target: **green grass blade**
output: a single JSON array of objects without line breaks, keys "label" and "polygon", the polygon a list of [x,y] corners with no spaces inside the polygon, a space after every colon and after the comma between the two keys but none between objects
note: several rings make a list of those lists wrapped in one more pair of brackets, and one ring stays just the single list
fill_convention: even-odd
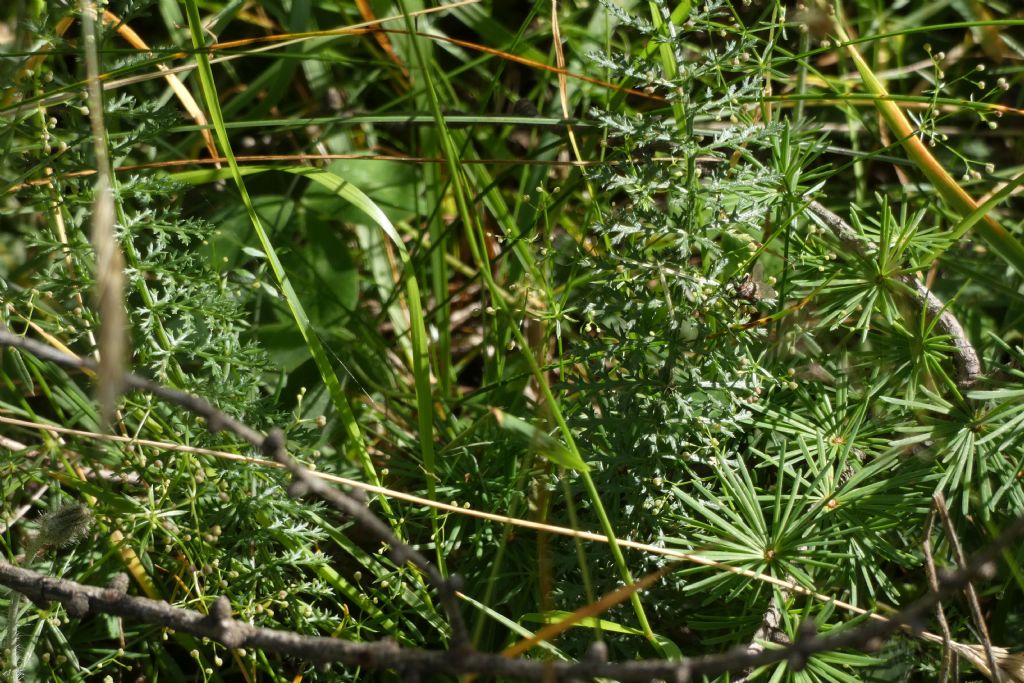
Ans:
[{"label": "green grass blade", "polygon": [[[234,169],[207,169],[172,174],[177,181],[195,184],[218,180],[237,174],[241,177],[275,170],[305,177],[319,184],[356,207],[372,220],[396,246],[407,275],[404,279],[405,294],[409,311],[409,327],[413,351],[413,372],[416,389],[421,451],[426,472],[428,498],[435,499],[434,475],[435,457],[433,438],[433,405],[430,381],[429,352],[420,292],[409,252],[391,221],[379,206],[355,185],[334,173],[315,168],[299,166],[283,167],[259,166],[247,166]],[[367,453],[364,464],[368,477],[374,471]],[[338,383],[339,397],[347,402]],[[335,384],[337,379],[328,362]],[[318,339],[314,336],[318,347],[323,351]],[[285,288],[284,284],[279,281],[284,292]],[[325,377],[329,390],[331,385]],[[266,251],[269,239],[264,245]],[[380,484],[374,479],[372,483]]]},{"label": "green grass blade", "polygon": [[[463,174],[458,164],[459,155],[446,125],[431,75],[431,69],[418,42],[413,41],[414,51],[420,67],[437,127],[437,131],[451,180],[451,184],[458,212],[466,231],[466,236],[478,268],[494,303],[507,315],[511,314],[507,303],[501,295],[491,271],[491,264],[484,248],[482,231],[478,219],[471,210],[463,183]],[[509,327],[543,395],[545,404],[559,428],[573,461],[583,461],[570,429],[552,392],[545,373],[531,351],[531,347],[519,327],[516,321]],[[579,474],[599,520],[603,533],[607,536],[614,561],[623,581],[630,584],[634,581],[617,540],[617,536],[601,500],[597,487],[588,471],[582,470]],[[630,598],[639,623],[649,641],[661,652],[662,648],[651,627],[639,597],[634,593]],[[407,30],[414,34],[414,27],[403,2],[400,6],[406,15]]]},{"label": "green grass blade", "polygon": [[[868,92],[875,96],[876,107],[890,128],[898,135],[906,153],[924,174],[951,208],[965,216],[964,223],[972,220],[971,216],[979,207],[975,201],[949,174],[929,151],[897,104],[890,99],[887,89],[852,43],[846,31],[837,21],[835,25],[836,32],[854,63]],[[981,236],[992,249],[1005,260],[1020,274],[1024,274],[1024,246],[1008,231],[985,212],[978,218],[973,219]]]},{"label": "green grass blade", "polygon": [[[360,428],[339,380],[320,340],[312,328],[300,301],[290,282],[273,245],[254,207],[233,152],[224,122],[206,48],[204,31],[196,0],[186,0],[186,9],[191,37],[196,51],[197,69],[209,116],[217,135],[217,139],[251,221],[266,255],[279,287],[327,388],[344,427],[349,442],[346,446],[361,464],[371,483],[379,485],[380,481],[371,460]],[[391,516],[390,507],[387,501],[381,497],[381,504],[387,515]]]}]

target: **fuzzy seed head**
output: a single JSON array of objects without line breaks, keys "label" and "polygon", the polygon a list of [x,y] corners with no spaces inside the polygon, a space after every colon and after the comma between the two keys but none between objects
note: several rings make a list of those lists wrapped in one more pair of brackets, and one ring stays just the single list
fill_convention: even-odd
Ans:
[{"label": "fuzzy seed head", "polygon": [[42,545],[53,547],[65,547],[75,544],[85,535],[91,526],[93,519],[91,511],[85,505],[75,503],[63,507],[49,513],[42,517],[39,524],[39,540]]}]

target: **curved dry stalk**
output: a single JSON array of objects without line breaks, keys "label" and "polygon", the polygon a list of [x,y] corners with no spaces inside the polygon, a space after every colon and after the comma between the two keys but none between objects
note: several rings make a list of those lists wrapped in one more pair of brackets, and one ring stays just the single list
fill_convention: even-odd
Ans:
[{"label": "curved dry stalk", "polygon": [[[424,507],[433,508],[446,513],[592,542],[607,543],[608,539],[603,534],[475,509],[454,503],[441,502],[413,494],[320,471],[312,471],[311,475],[326,482]],[[887,617],[824,593],[817,592],[797,583],[790,578],[784,579],[717,561],[678,549],[644,543],[630,539],[616,538],[618,544],[622,547],[665,558],[671,561],[681,561],[738,575],[777,587],[785,594],[803,596],[873,620],[888,621]],[[211,449],[138,438],[92,432],[34,422],[0,415],[0,423],[50,431],[55,433],[153,448],[174,452],[185,452],[271,468],[283,468],[282,464],[272,460]],[[913,635],[931,642],[943,642],[941,637],[927,631],[915,631]],[[9,343],[0,329],[0,345]]]}]

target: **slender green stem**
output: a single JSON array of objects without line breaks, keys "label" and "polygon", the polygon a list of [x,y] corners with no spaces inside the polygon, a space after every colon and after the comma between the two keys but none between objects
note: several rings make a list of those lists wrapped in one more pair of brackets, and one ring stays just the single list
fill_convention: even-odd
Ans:
[{"label": "slender green stem", "polygon": [[[492,300],[514,321],[509,327],[530,368],[531,372],[556,423],[574,460],[583,460],[571,431],[553,394],[544,372],[531,351],[529,345],[507,303],[499,296],[492,296]],[[600,495],[592,478],[587,470],[579,470],[579,474],[598,518],[602,531],[608,539],[613,558],[624,583],[633,583],[633,578],[617,540],[617,536],[603,505]],[[471,249],[478,262],[481,273],[489,290],[493,292],[497,288],[490,270],[489,264],[482,251],[482,245],[478,240],[483,235],[474,235],[473,231],[469,231]],[[651,643],[658,647],[657,641],[648,621],[641,600],[635,592],[630,598],[639,623],[645,635]]]}]

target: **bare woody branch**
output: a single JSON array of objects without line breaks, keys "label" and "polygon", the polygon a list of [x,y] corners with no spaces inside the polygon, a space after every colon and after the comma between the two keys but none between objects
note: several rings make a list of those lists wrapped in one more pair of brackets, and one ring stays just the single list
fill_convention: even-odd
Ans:
[{"label": "bare woody branch", "polygon": [[211,605],[209,614],[173,607],[168,603],[127,595],[128,577],[120,574],[106,587],[90,586],[45,575],[0,561],[0,582],[39,603],[59,600],[73,617],[82,617],[90,613],[105,613],[213,639],[230,648],[257,648],[322,664],[333,662],[367,668],[454,675],[476,673],[532,681],[601,677],[624,681],[648,681],[654,678],[686,682],[700,676],[711,676],[785,661],[799,670],[813,654],[843,648],[874,649],[897,630],[918,627],[937,603],[978,578],[990,577],[998,552],[1024,534],[1024,518],[1013,523],[994,543],[940,583],[939,590],[930,592],[888,622],[872,622],[831,636],[818,636],[808,629],[792,646],[753,653],[745,645],[727,653],[675,661],[649,660],[626,662],[549,662],[511,658],[469,650],[424,650],[401,647],[390,641],[359,643],[332,638],[308,636],[252,626],[232,619],[229,600],[222,595]]},{"label": "bare woody branch", "polygon": [[[221,596],[210,605],[208,614],[174,607],[165,602],[127,595],[128,577],[120,574],[106,587],[90,586],[16,567],[0,559],[0,583],[40,603],[59,601],[72,616],[82,617],[90,613],[111,614],[216,640],[229,648],[256,648],[321,664],[333,662],[371,669],[387,669],[422,675],[474,673],[527,681],[571,680],[600,677],[623,681],[648,681],[658,679],[682,682],[784,662],[799,671],[814,654],[839,649],[874,649],[898,630],[919,630],[938,603],[978,579],[991,578],[1000,551],[1024,535],[1024,518],[1018,519],[981,552],[964,562],[958,571],[941,578],[937,587],[887,621],[871,620],[861,626],[820,637],[810,621],[791,645],[758,651],[743,645],[725,653],[684,659],[608,662],[597,656],[577,662],[553,662],[512,658],[471,649],[455,599],[456,585],[413,548],[396,537],[387,526],[360,502],[310,475],[309,471],[285,453],[283,435],[276,429],[266,436],[223,413],[203,398],[163,386],[129,373],[123,385],[152,393],[205,418],[210,431],[231,431],[282,463],[293,476],[291,495],[314,493],[352,517],[389,545],[396,562],[410,562],[423,572],[442,598],[453,632],[453,647],[444,651],[404,648],[391,641],[363,643],[257,627],[232,619],[229,598]],[[0,325],[0,345],[18,347],[64,367],[94,369],[94,361],[64,354],[33,340],[19,337]]]}]

